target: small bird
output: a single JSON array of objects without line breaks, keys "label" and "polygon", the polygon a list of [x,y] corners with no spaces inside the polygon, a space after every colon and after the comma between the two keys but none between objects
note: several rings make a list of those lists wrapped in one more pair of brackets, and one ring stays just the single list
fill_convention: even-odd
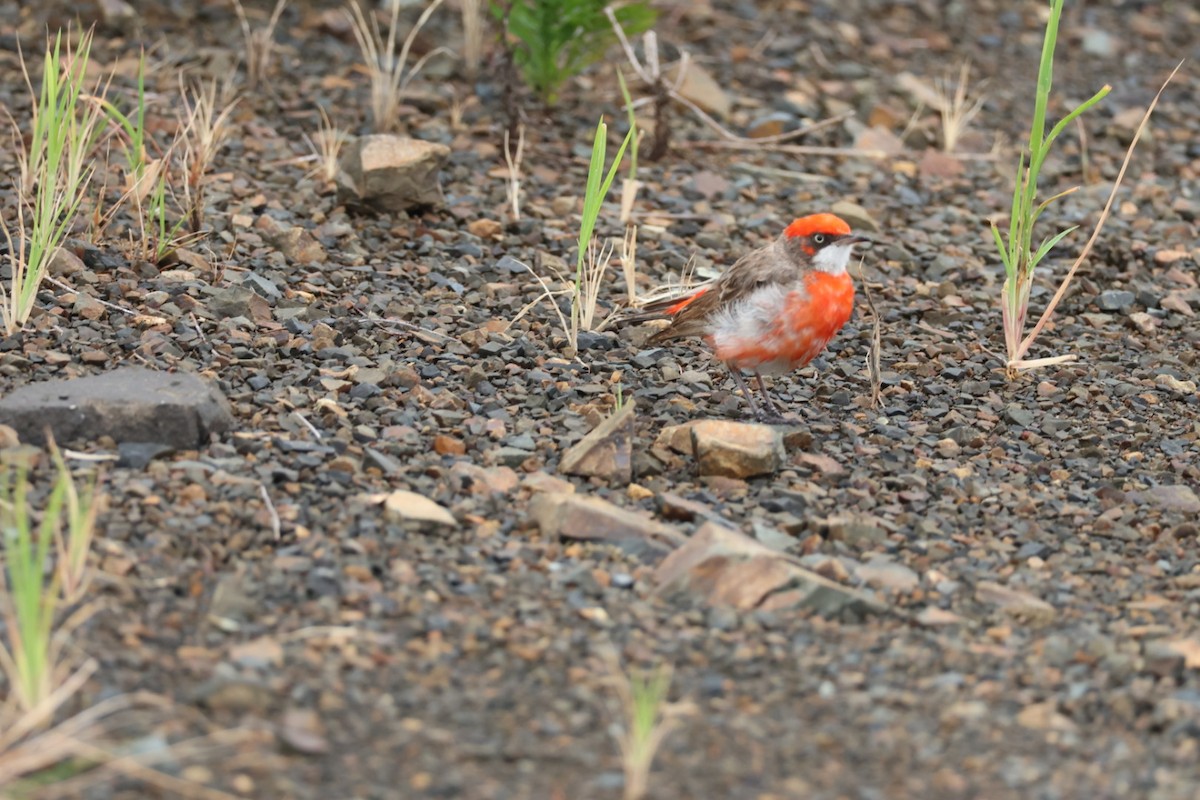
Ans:
[{"label": "small bird", "polygon": [[[815,358],[851,317],[855,290],[847,269],[854,244],[868,240],[852,233],[848,224],[834,214],[820,213],[795,219],[774,242],[744,255],[716,279],[688,292],[649,303],[627,321],[641,322],[669,317],[671,324],[648,339],[647,344],[659,344],[686,337],[701,336],[713,348],[716,358],[726,364],[759,422],[787,422],[767,390],[761,375],[787,373],[805,365]],[[766,413],[757,405],[741,373],[745,370],[754,374],[766,408]]]}]

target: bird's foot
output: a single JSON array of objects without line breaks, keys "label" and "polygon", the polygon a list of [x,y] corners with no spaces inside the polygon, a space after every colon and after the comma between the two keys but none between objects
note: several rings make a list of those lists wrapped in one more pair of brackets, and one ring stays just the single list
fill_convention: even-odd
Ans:
[{"label": "bird's foot", "polygon": [[754,416],[759,423],[770,425],[796,425],[800,423],[799,419],[792,415],[784,414],[776,410],[762,410],[756,409]]}]

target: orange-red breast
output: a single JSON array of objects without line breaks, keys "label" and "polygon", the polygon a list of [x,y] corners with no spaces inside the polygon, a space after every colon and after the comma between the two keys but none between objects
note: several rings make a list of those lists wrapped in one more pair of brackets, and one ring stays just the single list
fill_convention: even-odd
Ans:
[{"label": "orange-red breast", "polygon": [[[783,415],[767,391],[761,375],[789,373],[813,360],[851,317],[855,289],[847,270],[854,243],[866,240],[852,233],[846,222],[831,213],[820,213],[795,219],[775,241],[742,257],[718,278],[687,293],[649,303],[632,320],[671,318],[671,325],[649,337],[648,344],[658,344],[685,337],[700,336],[712,347],[717,358],[727,365],[755,415],[760,421],[780,421]],[[741,374],[743,370],[754,374],[769,414],[764,414],[754,400]]]}]

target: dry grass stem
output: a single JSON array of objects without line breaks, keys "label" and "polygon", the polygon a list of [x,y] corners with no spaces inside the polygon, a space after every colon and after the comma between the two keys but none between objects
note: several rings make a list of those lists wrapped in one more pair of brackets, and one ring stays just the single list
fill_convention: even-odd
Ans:
[{"label": "dry grass stem", "polygon": [[637,225],[628,225],[622,244],[621,260],[622,264],[622,272],[625,280],[628,304],[632,306],[637,302],[636,276],[637,230]]},{"label": "dry grass stem", "polygon": [[1107,220],[1135,150],[1164,91],[1183,65],[1181,60],[1164,81],[1146,110],[1133,136],[1104,207],[1091,234],[1080,253],[1068,271],[1051,300],[1028,335],[1021,341],[1015,357],[1007,363],[1009,371],[1026,369],[1067,362],[1075,358],[1069,354],[1045,359],[1025,360],[1024,356],[1050,319],[1059,302],[1065,294],[1076,272],[1089,255]]},{"label": "dry grass stem", "polygon": [[[549,300],[552,307],[559,319],[563,331],[569,335],[571,327],[558,305],[553,298],[557,296],[572,294],[573,290],[569,287],[558,291],[551,290],[544,279],[525,262],[517,262],[527,270],[539,284],[542,290],[540,295],[525,305],[508,323],[505,330],[509,330],[514,325],[539,303],[545,300]],[[562,275],[556,276],[562,281]]]},{"label": "dry grass stem", "polygon": [[349,0],[346,11],[370,77],[370,104],[375,130],[385,132],[397,130],[400,125],[398,110],[407,86],[432,56],[451,52],[446,47],[438,47],[422,57],[409,70],[407,64],[412,42],[433,13],[444,0],[433,0],[424,10],[400,46],[400,51],[396,52],[399,18],[400,2],[392,2],[387,35],[383,36],[373,12],[368,16],[361,8],[356,0]]},{"label": "dry grass stem", "polygon": [[467,77],[473,80],[477,77],[482,56],[484,33],[484,22],[480,0],[461,0],[461,13],[464,37],[463,56]]},{"label": "dry grass stem", "polygon": [[[608,17],[628,62],[637,75],[657,93],[662,94],[686,107],[702,122],[725,140],[749,146],[758,146],[782,143],[805,136],[823,128],[841,121],[853,114],[848,112],[835,118],[818,122],[776,135],[759,138],[750,138],[739,136],[726,128],[694,102],[681,94],[679,90],[684,84],[690,63],[690,54],[682,50],[674,82],[666,80],[666,71],[660,63],[657,40],[653,31],[646,33],[643,38],[645,62],[639,59],[610,6],[604,10]],[[635,107],[659,101],[652,97],[635,102]]]},{"label": "dry grass stem", "polygon": [[243,35],[246,53],[245,60],[248,86],[253,89],[258,87],[269,71],[274,51],[274,31],[289,0],[278,0],[265,26],[256,28],[250,25],[241,0],[232,0]]},{"label": "dry grass stem", "polygon": [[941,119],[944,151],[950,153],[955,152],[959,140],[970,123],[982,107],[985,99],[982,95],[970,99],[971,89],[969,85],[970,69],[970,61],[964,61],[960,68],[958,79],[951,92],[949,78],[939,82],[935,90],[938,98],[938,111]]},{"label": "dry grass stem", "polygon": [[515,152],[512,148],[508,129],[504,131],[504,151],[507,173],[507,196],[513,219],[515,221],[520,219],[520,207],[519,202],[521,178],[521,167],[525,142],[525,124],[519,124],[517,130],[517,140]]},{"label": "dry grass stem", "polygon": [[265,485],[260,483],[259,488],[260,497],[262,498],[270,520],[274,540],[279,541],[281,537],[281,520]]},{"label": "dry grass stem", "polygon": [[580,303],[579,330],[592,331],[598,299],[604,275],[610,265],[614,247],[612,240],[607,240],[601,245],[597,246],[594,237],[588,243],[586,260],[579,289]]},{"label": "dry grass stem", "polygon": [[882,407],[881,351],[881,336],[882,320],[875,305],[871,289],[867,281],[863,266],[863,262],[860,258],[859,265],[859,277],[863,290],[863,294],[870,312],[872,321],[871,342],[869,346],[866,361],[867,370],[872,392],[871,399],[872,408]]}]

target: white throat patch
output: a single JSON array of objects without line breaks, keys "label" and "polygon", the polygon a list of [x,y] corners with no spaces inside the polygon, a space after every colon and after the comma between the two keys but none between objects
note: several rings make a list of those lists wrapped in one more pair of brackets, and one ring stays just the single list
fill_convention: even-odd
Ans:
[{"label": "white throat patch", "polygon": [[815,269],[829,274],[838,275],[845,273],[852,254],[854,242],[840,243],[835,242],[820,250],[815,254],[812,264]]}]

